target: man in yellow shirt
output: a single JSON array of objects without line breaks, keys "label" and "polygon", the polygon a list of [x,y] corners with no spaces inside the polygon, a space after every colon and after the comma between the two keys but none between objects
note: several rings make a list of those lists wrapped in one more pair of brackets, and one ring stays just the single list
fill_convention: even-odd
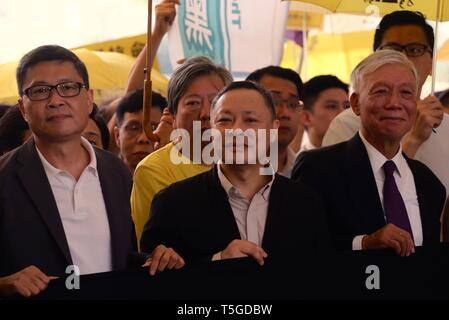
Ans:
[{"label": "man in yellow shirt", "polygon": [[[182,154],[177,150],[172,150],[180,145],[172,142],[148,156],[138,164],[134,173],[134,182],[131,197],[131,205],[132,215],[135,225],[137,239],[139,243],[142,234],[143,228],[149,217],[152,200],[156,193],[175,182],[191,177],[209,170],[211,166],[204,165],[199,161],[192,161],[193,136],[198,134],[201,138],[203,132],[210,128],[210,106],[213,99],[224,86],[232,81],[232,77],[226,69],[216,65],[205,57],[197,57],[188,60],[174,72],[170,80],[168,90],[168,106],[171,113],[175,116],[173,126],[178,129],[184,129],[189,135],[191,149],[189,154]],[[171,153],[178,153],[180,162],[175,163],[171,157]],[[211,141],[202,141],[201,149],[207,145]],[[194,121],[200,121],[201,126],[194,126]]]}]

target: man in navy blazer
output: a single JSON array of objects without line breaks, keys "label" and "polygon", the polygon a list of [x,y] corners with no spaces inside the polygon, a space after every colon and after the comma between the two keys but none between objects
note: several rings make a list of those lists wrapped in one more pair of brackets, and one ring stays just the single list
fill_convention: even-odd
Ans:
[{"label": "man in navy blazer", "polygon": [[[255,140],[227,142],[225,136],[230,133],[254,131],[269,132],[278,128],[279,123],[276,119],[274,103],[270,93],[257,84],[249,81],[233,82],[219,93],[212,104],[211,117],[212,126],[215,131],[214,138],[214,155],[220,158],[219,163],[210,171],[173,184],[159,192],[153,200],[151,217],[145,226],[141,241],[141,251],[152,253],[150,267],[152,273],[176,266],[178,261],[173,258],[174,251],[187,264],[197,261],[218,260],[249,256],[262,265],[267,257],[313,256],[327,251],[329,238],[323,210],[318,195],[308,187],[276,174],[272,167],[265,167],[259,158],[252,158],[249,151],[254,149],[259,156],[263,146],[277,155],[270,147],[270,134],[263,135],[256,133],[257,147],[252,144]],[[231,160],[226,154],[232,154]]]},{"label": "man in navy blazer", "polygon": [[346,142],[301,154],[298,158],[292,176],[295,180],[311,186],[321,194],[326,208],[332,242],[338,250],[360,250],[382,248],[392,248],[400,255],[407,256],[414,252],[414,246],[437,244],[440,237],[440,218],[445,200],[445,189],[436,176],[422,163],[408,158],[402,151],[401,139],[413,126],[417,112],[416,108],[418,76],[414,65],[401,53],[390,50],[381,50],[370,55],[357,66],[352,74],[353,92],[350,98],[351,106],[361,120],[362,128],[352,139]]},{"label": "man in navy blazer", "polygon": [[42,46],[31,51],[22,58],[17,70],[20,109],[33,134],[25,144],[0,158],[0,294],[11,294],[18,293],[24,296],[36,295],[46,288],[52,277],[64,275],[67,270],[81,274],[110,271],[125,268],[134,249],[132,224],[129,201],[132,184],[129,169],[114,155],[93,147],[81,135],[93,106],[93,93],[90,89],[86,67],[71,51],[58,46]]}]

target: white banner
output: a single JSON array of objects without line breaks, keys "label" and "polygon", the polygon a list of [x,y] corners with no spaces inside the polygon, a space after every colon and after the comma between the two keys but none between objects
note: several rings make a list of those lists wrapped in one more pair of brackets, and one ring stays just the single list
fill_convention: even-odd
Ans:
[{"label": "white banner", "polygon": [[180,0],[181,4],[178,8],[176,19],[168,34],[168,46],[171,65],[176,67],[176,61],[185,58],[201,55],[207,56],[217,63],[223,65],[231,71],[236,79],[243,78],[256,69],[270,65],[278,65],[282,57],[284,37],[288,15],[289,2],[282,2],[278,0]]}]

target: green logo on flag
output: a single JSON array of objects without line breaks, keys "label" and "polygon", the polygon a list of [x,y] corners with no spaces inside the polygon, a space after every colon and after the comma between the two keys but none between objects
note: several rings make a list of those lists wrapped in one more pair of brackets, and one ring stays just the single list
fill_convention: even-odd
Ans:
[{"label": "green logo on flag", "polygon": [[201,55],[207,56],[217,63],[225,65],[230,59],[226,56],[230,50],[225,50],[225,40],[228,47],[229,45],[227,30],[227,21],[226,16],[227,0],[221,1],[193,0],[181,0],[181,4],[178,11],[178,20],[182,43],[185,57],[189,57]]}]

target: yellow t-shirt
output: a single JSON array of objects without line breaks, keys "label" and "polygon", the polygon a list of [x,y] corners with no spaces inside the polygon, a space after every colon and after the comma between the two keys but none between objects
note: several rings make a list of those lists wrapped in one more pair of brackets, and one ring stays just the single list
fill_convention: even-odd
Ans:
[{"label": "yellow t-shirt", "polygon": [[[193,163],[177,151],[173,143],[170,143],[149,155],[140,162],[135,170],[133,180],[133,186],[131,196],[131,204],[132,216],[135,226],[137,239],[140,249],[140,239],[142,235],[144,226],[149,218],[151,205],[153,198],[159,191],[175,182],[188,178],[207,171],[212,167]],[[170,156],[173,148],[173,154],[177,154],[179,158],[183,160],[180,164],[176,164],[171,161]]]}]

